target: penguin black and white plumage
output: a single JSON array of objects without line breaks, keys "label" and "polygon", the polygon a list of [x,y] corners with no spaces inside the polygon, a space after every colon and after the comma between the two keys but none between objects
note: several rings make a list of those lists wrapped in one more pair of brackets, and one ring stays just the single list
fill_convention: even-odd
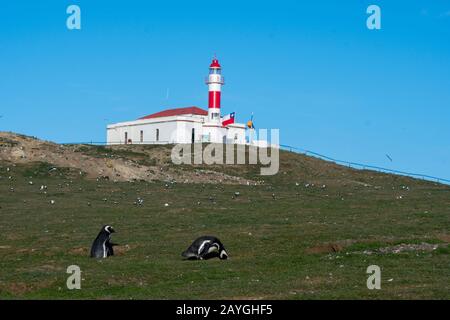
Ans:
[{"label": "penguin black and white plumage", "polygon": [[223,245],[219,239],[213,236],[203,236],[196,239],[190,246],[187,250],[182,253],[182,257],[183,257],[189,260],[205,260],[213,258],[218,257],[223,260],[227,259],[228,255]]},{"label": "penguin black and white plumage", "polygon": [[116,244],[111,243],[111,234],[116,231],[110,225],[106,225],[102,227],[102,228],[93,243],[91,249],[90,257],[97,258],[106,258],[114,255],[113,246]]}]

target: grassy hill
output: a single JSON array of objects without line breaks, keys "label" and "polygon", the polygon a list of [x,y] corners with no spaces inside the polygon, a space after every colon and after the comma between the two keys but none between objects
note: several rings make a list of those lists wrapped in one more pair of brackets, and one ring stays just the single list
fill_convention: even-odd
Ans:
[{"label": "grassy hill", "polygon": [[[450,186],[369,171],[358,171],[306,156],[281,151],[280,173],[272,177],[261,177],[257,166],[175,166],[170,161],[170,146],[120,146],[112,148],[73,145],[61,146],[27,137],[3,133],[0,137],[0,298],[113,299],[341,299],[450,299]],[[182,261],[180,254],[196,237],[205,234],[217,235],[230,253],[230,260]],[[103,224],[112,224],[117,231],[112,240],[119,243],[116,256],[99,261],[88,257],[90,245]],[[371,291],[366,288],[366,268],[373,264],[380,265],[382,272],[382,289]],[[66,267],[74,264],[80,266],[82,273],[82,289],[70,291],[66,287]],[[145,200],[141,206],[137,204],[137,197]]]}]

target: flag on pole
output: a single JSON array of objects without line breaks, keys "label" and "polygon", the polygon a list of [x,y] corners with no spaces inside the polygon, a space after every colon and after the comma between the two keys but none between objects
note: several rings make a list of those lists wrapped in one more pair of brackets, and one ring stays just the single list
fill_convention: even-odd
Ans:
[{"label": "flag on pole", "polygon": [[226,126],[230,124],[232,124],[236,121],[234,121],[235,117],[235,112],[233,112],[227,115],[222,118],[222,126]]}]

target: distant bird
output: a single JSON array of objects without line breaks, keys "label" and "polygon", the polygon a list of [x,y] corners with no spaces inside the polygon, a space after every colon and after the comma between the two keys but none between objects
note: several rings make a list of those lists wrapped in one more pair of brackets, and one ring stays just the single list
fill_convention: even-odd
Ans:
[{"label": "distant bird", "polygon": [[205,260],[218,257],[222,260],[228,259],[228,255],[223,245],[219,239],[213,236],[203,236],[196,239],[190,246],[187,250],[182,253],[182,257],[183,257],[189,260]]},{"label": "distant bird", "polygon": [[393,161],[391,157],[387,154],[386,153],[386,157],[392,162]]},{"label": "distant bird", "polygon": [[111,238],[111,234],[116,231],[109,225],[103,226],[98,235],[94,241],[91,248],[90,257],[95,258],[106,258],[114,255],[113,246],[117,245],[110,242]]}]

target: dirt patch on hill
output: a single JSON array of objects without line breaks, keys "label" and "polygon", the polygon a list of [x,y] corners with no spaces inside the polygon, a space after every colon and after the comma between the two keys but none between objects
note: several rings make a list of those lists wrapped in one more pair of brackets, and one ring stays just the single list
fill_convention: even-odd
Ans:
[{"label": "dirt patch on hill", "polygon": [[361,252],[354,252],[357,253],[361,253],[366,255],[377,254],[397,254],[405,252],[411,252],[418,251],[427,252],[431,252],[443,246],[442,244],[432,244],[424,242],[420,244],[408,244],[406,243],[393,246],[385,247],[380,248],[372,250],[365,250]]},{"label": "dirt patch on hill", "polygon": [[253,181],[215,171],[185,170],[181,167],[170,165],[170,148],[155,146],[133,146],[133,150],[126,146],[119,146],[103,147],[87,145],[61,145],[27,136],[4,132],[0,132],[0,161],[16,164],[46,163],[61,168],[78,169],[79,173],[89,179],[106,178],[113,181],[130,181],[134,180],[155,181],[175,181],[181,183],[210,183],[243,184],[254,183]]},{"label": "dirt patch on hill", "polygon": [[54,280],[49,280],[45,281],[42,281],[33,283],[15,282],[7,284],[1,284],[0,282],[0,292],[3,291],[8,293],[16,297],[19,296],[29,293],[33,291],[42,289],[50,287],[57,281]]},{"label": "dirt patch on hill", "polygon": [[334,243],[328,243],[330,244],[319,245],[309,248],[308,247],[305,251],[305,253],[310,254],[332,253],[334,253],[342,251],[344,247],[342,244]]},{"label": "dirt patch on hill", "polygon": [[[447,247],[449,243],[446,234],[438,237],[445,243],[429,243],[425,242],[417,243],[406,243],[408,242],[392,245],[387,245],[395,239],[390,240],[383,239],[386,245],[384,246],[380,243],[374,246],[374,242],[368,239],[362,240],[349,240],[339,241],[332,243],[321,244],[305,249],[305,254],[329,254],[343,252],[347,254],[362,254],[366,255],[379,254],[396,254],[406,252],[420,251],[425,252],[431,252],[436,250],[439,248],[443,248]],[[370,248],[359,250],[351,250],[353,245],[369,246]]]}]

